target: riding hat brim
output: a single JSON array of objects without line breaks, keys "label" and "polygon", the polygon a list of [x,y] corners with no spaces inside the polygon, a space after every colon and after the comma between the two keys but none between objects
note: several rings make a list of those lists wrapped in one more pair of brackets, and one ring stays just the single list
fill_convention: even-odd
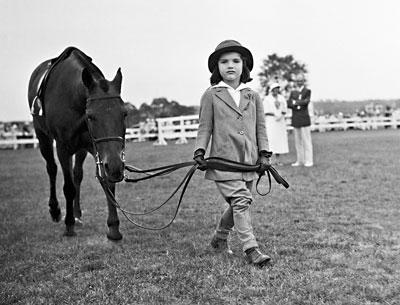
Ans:
[{"label": "riding hat brim", "polygon": [[217,65],[219,59],[222,54],[229,52],[236,52],[240,54],[244,57],[246,58],[246,62],[247,66],[250,71],[253,69],[253,57],[250,51],[246,48],[242,46],[238,45],[230,45],[232,46],[221,47],[223,48],[218,48],[209,56],[208,63],[208,67],[210,72],[212,73]]}]

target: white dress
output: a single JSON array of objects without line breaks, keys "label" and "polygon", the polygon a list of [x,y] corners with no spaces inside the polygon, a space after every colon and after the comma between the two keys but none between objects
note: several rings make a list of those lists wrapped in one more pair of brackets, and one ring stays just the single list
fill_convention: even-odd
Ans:
[{"label": "white dress", "polygon": [[275,97],[270,94],[265,97],[263,101],[264,111],[266,115],[266,128],[269,145],[269,149],[275,154],[283,154],[289,152],[287,130],[285,115],[287,111],[287,105],[285,100],[283,96],[279,94]]}]

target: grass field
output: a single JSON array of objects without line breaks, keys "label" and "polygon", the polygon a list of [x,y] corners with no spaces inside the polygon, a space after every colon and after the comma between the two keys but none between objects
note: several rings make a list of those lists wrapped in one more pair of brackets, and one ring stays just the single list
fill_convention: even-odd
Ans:
[{"label": "grass field", "polygon": [[[196,173],[186,193],[182,208],[174,224],[164,231],[148,231],[133,227],[120,213],[122,241],[115,243],[107,240],[105,235],[107,210],[105,197],[94,177],[94,162],[90,156],[86,163],[82,193],[84,225],[77,228],[78,236],[71,238],[63,237],[64,223],[52,223],[48,210],[48,183],[44,163],[37,149],[0,151],[0,304],[314,304],[400,304],[400,132],[395,130],[313,133],[313,139],[316,165],[312,168],[293,168],[288,165],[277,168],[292,186],[287,190],[274,183],[272,193],[265,197],[256,196],[252,207],[253,223],[260,247],[273,257],[274,263],[270,268],[257,269],[244,262],[237,236],[233,234],[230,241],[234,256],[216,255],[210,250],[209,244],[216,222],[224,204],[212,182],[203,179],[203,173]],[[122,184],[117,187],[118,198],[123,206],[132,211],[143,211],[155,206],[171,192],[183,175],[183,171],[170,176],[136,184]],[[130,143],[127,150],[127,163],[146,168],[190,160],[193,146],[193,141],[187,145],[171,145],[156,148],[149,143]],[[135,219],[149,226],[161,226],[171,218],[175,207],[176,200],[154,215]],[[62,192],[62,177],[60,172],[58,178],[59,199],[63,212],[65,208]],[[291,153],[284,158],[287,164],[294,160],[293,139],[290,135]]]}]

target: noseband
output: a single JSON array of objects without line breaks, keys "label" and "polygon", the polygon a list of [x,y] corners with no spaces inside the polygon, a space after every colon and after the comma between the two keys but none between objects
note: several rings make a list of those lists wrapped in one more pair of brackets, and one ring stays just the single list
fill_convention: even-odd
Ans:
[{"label": "noseband", "polygon": [[[95,138],[93,134],[91,124],[87,114],[85,118],[90,138],[92,142],[95,155],[96,169],[96,177],[100,179],[104,179],[103,175],[104,169],[104,165],[97,148],[97,144],[102,142],[106,142],[113,141],[121,142],[123,146],[121,160],[125,165],[125,139],[120,136],[115,136]],[[87,98],[86,102],[97,100],[101,100],[119,98],[121,97],[118,94],[113,96],[105,96],[93,97]]]}]

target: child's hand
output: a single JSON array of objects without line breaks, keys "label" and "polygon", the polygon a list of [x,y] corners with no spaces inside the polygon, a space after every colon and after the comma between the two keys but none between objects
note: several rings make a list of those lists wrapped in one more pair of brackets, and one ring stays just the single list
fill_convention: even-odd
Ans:
[{"label": "child's hand", "polygon": [[260,174],[264,174],[264,173],[270,166],[270,158],[272,154],[271,152],[265,151],[260,151],[259,153],[259,157],[257,161],[257,164],[261,165],[257,171]]},{"label": "child's hand", "polygon": [[199,169],[203,171],[206,169],[207,169],[207,164],[205,160],[204,159],[205,151],[202,149],[198,149],[194,152],[194,156],[193,159],[197,162],[198,166],[198,170]]}]

